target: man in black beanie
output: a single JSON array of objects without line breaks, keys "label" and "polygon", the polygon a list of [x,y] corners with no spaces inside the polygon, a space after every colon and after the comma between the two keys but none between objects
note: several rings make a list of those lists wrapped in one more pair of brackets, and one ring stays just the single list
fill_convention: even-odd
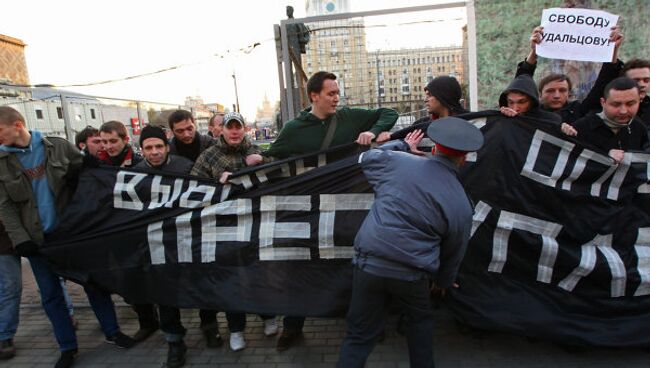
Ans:
[{"label": "man in black beanie", "polygon": [[[193,162],[181,156],[174,155],[169,153],[170,149],[164,130],[159,127],[151,125],[147,125],[141,132],[139,140],[144,160],[135,166],[135,168],[147,168],[159,170],[161,174],[171,174],[188,175],[193,166]],[[178,368],[184,365],[187,348],[183,340],[186,330],[181,321],[179,309],[171,306],[159,305],[160,327],[163,332],[168,345],[168,352],[166,364],[167,368]]]},{"label": "man in black beanie", "polygon": [[425,92],[425,98],[424,102],[428,115],[415,121],[412,125],[424,123],[428,123],[439,118],[453,116],[468,112],[461,106],[462,92],[459,82],[454,77],[446,76],[439,76],[430,81],[424,88]]},{"label": "man in black beanie", "polygon": [[169,153],[170,149],[164,130],[158,126],[148,125],[141,131],[139,141],[142,152],[145,159],[135,166],[135,168],[152,168],[174,174],[188,174],[193,166],[193,162],[181,156],[174,155]]},{"label": "man in black beanie", "polygon": [[461,105],[462,92],[461,87],[457,80],[453,77],[447,76],[439,76],[429,82],[425,88],[425,105],[429,114],[438,118],[453,116],[467,112]]}]

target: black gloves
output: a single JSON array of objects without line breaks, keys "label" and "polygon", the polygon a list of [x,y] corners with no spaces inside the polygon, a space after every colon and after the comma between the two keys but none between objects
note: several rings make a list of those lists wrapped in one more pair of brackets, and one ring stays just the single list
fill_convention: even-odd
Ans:
[{"label": "black gloves", "polygon": [[16,245],[15,247],[15,251],[16,255],[24,257],[29,257],[38,255],[38,245],[34,242],[30,240],[29,240]]}]

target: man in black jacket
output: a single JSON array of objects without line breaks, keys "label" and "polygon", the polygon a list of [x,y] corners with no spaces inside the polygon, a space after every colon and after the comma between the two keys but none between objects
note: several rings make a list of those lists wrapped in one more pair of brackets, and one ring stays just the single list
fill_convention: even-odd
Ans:
[{"label": "man in black jacket", "polygon": [[639,89],[634,81],[626,77],[619,77],[608,84],[604,90],[604,98],[600,98],[603,111],[599,113],[592,113],[578,120],[572,125],[562,123],[562,132],[571,136],[575,136],[580,140],[608,152],[609,156],[613,158],[616,162],[620,162],[623,158],[625,151],[632,150],[645,150],[649,142],[647,130],[641,121],[635,117],[639,107]]},{"label": "man in black jacket", "polygon": [[[599,74],[591,90],[584,100],[569,101],[572,85],[570,78],[564,74],[551,74],[544,77],[539,81],[540,100],[542,109],[561,115],[562,122],[571,123],[593,110],[600,110],[600,99],[604,86],[612,80],[618,77],[623,67],[623,63],[618,58],[618,51],[624,39],[619,27],[615,25],[610,34],[610,40],[615,44],[612,62],[603,63]],[[537,64],[536,46],[542,42],[543,34],[543,27],[536,27],[530,38],[530,44],[531,50],[527,57],[517,65],[516,76],[525,75],[534,76]]]},{"label": "man in black jacket", "polygon": [[[194,163],[203,151],[216,144],[216,140],[206,135],[201,135],[196,129],[194,118],[190,112],[186,110],[177,110],[169,116],[168,121],[169,127],[173,133],[169,146],[169,153],[183,157]],[[200,309],[199,313],[200,319],[200,325],[208,347],[217,347],[221,346],[223,342],[218,329],[217,311],[213,310]]]},{"label": "man in black jacket", "polygon": [[647,94],[648,87],[650,86],[650,60],[634,59],[626,62],[623,71],[623,75],[635,81],[638,87],[641,100],[637,116],[645,125],[646,127],[650,129],[650,98]]},{"label": "man in black jacket", "polygon": [[[147,168],[157,170],[162,174],[175,174],[188,175],[194,164],[189,160],[180,156],[169,154],[169,145],[166,139],[165,133],[162,128],[156,126],[148,125],[142,131],[140,135],[140,146],[145,159],[134,168]],[[179,309],[174,307],[159,305],[160,322],[160,326],[168,343],[168,353],[166,365],[169,368],[177,368],[184,365],[187,348],[183,340],[186,330],[182,324]]]},{"label": "man in black jacket", "polygon": [[215,141],[210,137],[206,135],[202,135],[197,131],[194,118],[190,112],[186,110],[177,110],[168,117],[169,128],[173,132],[173,136],[170,142],[170,153],[185,157],[194,163],[202,151],[215,144]]}]

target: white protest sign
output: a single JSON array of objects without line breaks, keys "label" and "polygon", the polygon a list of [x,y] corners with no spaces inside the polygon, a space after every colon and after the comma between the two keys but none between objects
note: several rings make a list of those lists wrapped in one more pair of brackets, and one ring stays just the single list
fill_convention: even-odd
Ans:
[{"label": "white protest sign", "polygon": [[615,43],[609,41],[611,28],[617,24],[618,16],[603,11],[587,9],[571,8],[552,8],[543,10],[541,25],[544,29],[542,42],[536,48],[538,55],[546,58],[598,62],[611,62]]}]

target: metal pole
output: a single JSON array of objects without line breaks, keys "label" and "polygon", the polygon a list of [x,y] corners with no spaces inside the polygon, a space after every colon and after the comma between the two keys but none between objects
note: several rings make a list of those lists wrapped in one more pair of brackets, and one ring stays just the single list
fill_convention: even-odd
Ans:
[{"label": "metal pole", "polygon": [[232,77],[234,81],[234,85],[236,101],[236,112],[239,113],[240,113],[240,109],[238,97],[238,91],[237,87],[236,76],[234,70],[233,71]]},{"label": "metal pole", "polygon": [[380,108],[381,106],[381,95],[380,90],[379,65],[379,52],[377,49],[376,54],[376,64],[377,84],[377,107]]},{"label": "metal pole", "polygon": [[474,0],[469,0],[467,3],[467,22],[468,44],[468,60],[464,61],[469,63],[469,85],[470,111],[478,111],[478,90],[477,59],[477,47],[476,28],[475,7]]},{"label": "metal pole", "polygon": [[291,120],[295,118],[296,114],[294,103],[294,87],[292,67],[292,62],[289,53],[288,37],[286,24],[287,20],[283,20],[281,23],[281,36],[282,58],[284,64],[285,84],[286,82],[285,96],[288,115],[286,120]]},{"label": "metal pole", "polygon": [[138,120],[138,125],[141,127],[139,128],[143,128],[144,123],[141,117],[141,108],[140,101],[136,101],[137,116]]},{"label": "metal pole", "polygon": [[62,93],[60,96],[61,102],[61,106],[64,123],[64,127],[66,135],[66,139],[71,142],[74,142],[74,138],[75,134],[71,126],[71,119],[69,111],[68,104],[66,96]]},{"label": "metal pole", "polygon": [[[282,65],[283,60],[282,57],[281,36],[280,38],[281,30],[280,25],[274,25],[274,33],[276,45],[276,50],[279,82],[280,88],[280,94],[282,97],[285,93],[285,86]],[[286,97],[280,99],[280,103],[281,121],[288,121],[288,117],[286,101]]]}]

